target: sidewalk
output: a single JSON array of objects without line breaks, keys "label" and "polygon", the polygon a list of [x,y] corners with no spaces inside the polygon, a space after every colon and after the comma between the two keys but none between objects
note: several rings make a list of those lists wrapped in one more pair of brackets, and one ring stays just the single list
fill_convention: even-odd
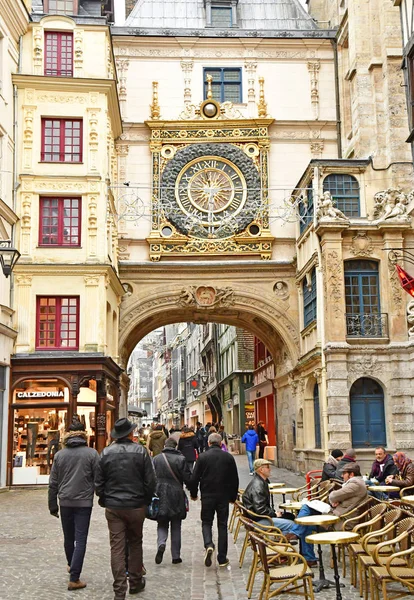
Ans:
[{"label": "sidewalk", "polygon": [[[49,515],[47,508],[47,489],[16,489],[0,495],[0,600],[36,600],[42,598],[61,600],[77,599],[82,600],[113,600],[110,566],[108,533],[103,509],[96,504],[93,511],[90,533],[82,578],[87,582],[87,589],[74,592],[67,591],[67,577],[60,521]],[[204,551],[201,534],[200,501],[190,503],[190,511],[187,518],[183,523],[182,538],[182,564],[172,565],[168,547],[162,565],[155,565],[156,543],[156,523],[147,520],[144,529],[144,560],[148,572],[146,589],[138,596],[143,600],[170,600],[174,597],[190,600],[247,600],[246,583],[250,561],[249,551],[242,569],[237,565],[244,535],[240,535],[236,546],[233,542],[233,536],[229,533],[229,552],[230,566],[226,569],[219,569],[215,564],[210,568],[203,567]],[[272,468],[271,480],[283,482],[290,486],[297,486],[304,483],[304,478],[283,469]],[[240,488],[250,481],[246,456],[235,456],[240,476]],[[343,594],[344,600],[358,600],[360,595],[348,585]],[[315,597],[323,600],[333,600],[336,591],[331,589],[322,592]],[[262,580],[258,576],[252,599],[257,598]],[[283,595],[284,600],[293,600],[297,596]],[[327,576],[332,579],[331,569],[327,568]],[[329,565],[328,557],[324,562]],[[319,573],[315,569],[315,578]]]}]

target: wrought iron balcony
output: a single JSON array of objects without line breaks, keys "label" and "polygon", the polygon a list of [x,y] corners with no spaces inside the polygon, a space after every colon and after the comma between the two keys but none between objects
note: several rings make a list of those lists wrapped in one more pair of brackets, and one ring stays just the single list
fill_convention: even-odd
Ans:
[{"label": "wrought iron balcony", "polygon": [[346,321],[347,337],[362,337],[367,338],[388,337],[388,317],[387,313],[382,313],[372,314],[366,313],[368,314],[346,314]]}]

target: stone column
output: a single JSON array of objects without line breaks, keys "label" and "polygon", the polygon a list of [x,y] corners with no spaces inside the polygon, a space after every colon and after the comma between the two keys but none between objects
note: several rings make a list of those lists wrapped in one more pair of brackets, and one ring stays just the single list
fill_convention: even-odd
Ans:
[{"label": "stone column", "polygon": [[127,120],[127,90],[126,81],[129,64],[129,59],[124,57],[123,58],[117,57],[116,60],[116,66],[119,79],[119,86],[118,90],[119,94],[119,100],[121,113],[123,121]]},{"label": "stone column", "polygon": [[99,296],[99,285],[100,279],[99,275],[84,276],[86,298],[85,315],[92,315],[94,316],[86,321],[84,348],[86,352],[99,352],[98,328],[100,307]]}]

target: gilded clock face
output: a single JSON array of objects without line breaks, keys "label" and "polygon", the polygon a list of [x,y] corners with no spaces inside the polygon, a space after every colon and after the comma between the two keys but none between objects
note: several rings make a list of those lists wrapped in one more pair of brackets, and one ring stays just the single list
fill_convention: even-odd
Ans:
[{"label": "gilded clock face", "polygon": [[226,238],[242,232],[254,219],[260,205],[260,195],[261,185],[258,171],[252,160],[240,149],[230,144],[207,143],[209,144],[193,144],[179,150],[167,163],[161,175],[160,188],[160,202],[165,220],[172,224],[178,232],[199,239]]},{"label": "gilded clock face", "polygon": [[195,159],[186,165],[178,175],[175,188],[176,199],[184,213],[199,220],[200,224],[205,226],[216,227],[225,219],[236,215],[243,207],[246,197],[246,183],[243,175],[237,167],[227,159],[215,156],[207,156]]}]

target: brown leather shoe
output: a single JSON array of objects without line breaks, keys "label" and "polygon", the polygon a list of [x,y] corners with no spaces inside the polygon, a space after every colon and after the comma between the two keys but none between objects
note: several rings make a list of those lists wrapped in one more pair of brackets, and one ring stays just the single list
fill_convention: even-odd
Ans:
[{"label": "brown leather shoe", "polygon": [[292,533],[286,533],[285,536],[287,540],[287,541],[291,541],[296,540],[298,539],[296,535]]},{"label": "brown leather shoe", "polygon": [[307,565],[312,568],[313,568],[317,567],[318,563],[318,561],[314,560],[310,560],[312,561],[307,561]]},{"label": "brown leather shoe", "polygon": [[79,580],[74,582],[70,581],[69,580],[68,586],[68,590],[71,591],[82,589],[86,587],[88,585],[80,580]]}]

